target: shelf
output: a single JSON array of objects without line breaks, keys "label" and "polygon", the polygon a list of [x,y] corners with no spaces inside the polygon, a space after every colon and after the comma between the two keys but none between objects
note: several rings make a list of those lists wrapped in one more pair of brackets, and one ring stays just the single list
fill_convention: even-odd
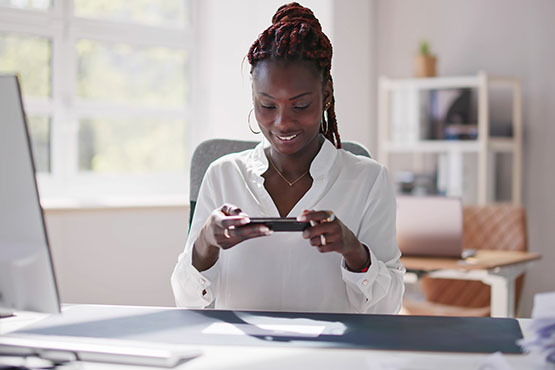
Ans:
[{"label": "shelf", "polygon": [[[423,140],[421,141],[403,143],[395,142],[387,142],[385,148],[388,151],[392,153],[409,153],[413,152],[426,153],[457,152],[476,152],[480,151],[480,143],[475,140]],[[512,138],[493,138],[488,141],[490,150],[496,152],[512,152],[514,149],[514,143]]]},{"label": "shelf", "polygon": [[[493,76],[480,71],[476,75],[424,78],[391,79],[384,76],[379,79],[379,98],[378,102],[380,143],[378,159],[387,167],[390,154],[419,154],[424,153],[439,154],[435,169],[437,176],[437,186],[448,195],[461,197],[470,203],[484,204],[496,199],[496,167],[497,153],[511,153],[512,187],[512,202],[520,205],[522,188],[522,98],[520,82],[518,78],[511,76]],[[429,90],[472,88],[476,95],[477,127],[478,139],[470,140],[420,140],[431,126],[424,114],[431,115],[422,109],[432,109],[422,101]],[[491,97],[499,92],[491,87],[509,88],[512,95],[512,127],[513,137],[493,137],[489,135],[490,123]],[[417,171],[427,171],[425,161],[419,156],[413,156],[410,164],[407,158],[395,162],[397,166],[413,168]],[[473,153],[477,159],[473,165],[463,165],[465,153]],[[476,175],[476,186],[465,187],[469,180],[467,175],[474,171]]]},{"label": "shelf", "polygon": [[489,148],[491,151],[498,152],[514,152],[515,148],[515,140],[511,138],[490,138],[488,142],[489,144]]},{"label": "shelf", "polygon": [[423,90],[440,89],[476,88],[480,88],[484,81],[491,85],[512,87],[520,82],[517,78],[505,76],[493,76],[480,73],[480,74],[472,76],[459,76],[443,77],[421,78],[391,79],[383,77],[381,81],[383,87],[388,90],[411,89]]},{"label": "shelf", "polygon": [[480,76],[462,76],[458,77],[427,78],[416,78],[398,79],[392,80],[383,78],[383,87],[389,90],[406,89],[435,89],[458,88],[478,88],[480,85]]},{"label": "shelf", "polygon": [[423,153],[427,152],[431,153],[456,151],[465,152],[477,152],[479,149],[479,143],[474,140],[463,141],[447,140],[425,140],[409,143],[387,142],[385,149],[390,152],[399,153],[404,153],[419,152]]}]

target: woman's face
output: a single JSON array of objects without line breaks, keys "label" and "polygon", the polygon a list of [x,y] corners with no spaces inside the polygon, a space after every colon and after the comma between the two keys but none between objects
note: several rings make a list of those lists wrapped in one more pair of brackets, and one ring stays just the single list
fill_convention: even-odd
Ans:
[{"label": "woman's face", "polygon": [[319,146],[318,139],[323,109],[324,105],[331,99],[331,89],[328,82],[323,89],[321,76],[309,62],[264,61],[257,64],[253,72],[253,99],[255,115],[262,132],[271,145],[273,149],[284,155],[302,154],[306,150],[317,150]]}]

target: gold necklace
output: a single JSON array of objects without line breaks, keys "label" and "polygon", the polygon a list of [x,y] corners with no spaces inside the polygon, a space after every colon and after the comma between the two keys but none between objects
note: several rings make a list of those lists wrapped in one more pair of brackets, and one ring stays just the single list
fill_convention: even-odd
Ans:
[{"label": "gold necklace", "polygon": [[295,180],[291,182],[279,171],[273,162],[270,155],[268,155],[269,162],[281,178],[291,187],[301,180],[303,178],[309,173],[309,169],[306,171],[299,177]]}]

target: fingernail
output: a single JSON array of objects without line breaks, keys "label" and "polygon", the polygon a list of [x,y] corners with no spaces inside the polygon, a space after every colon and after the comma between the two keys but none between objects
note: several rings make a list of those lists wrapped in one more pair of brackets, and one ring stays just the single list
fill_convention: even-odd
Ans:
[{"label": "fingernail", "polygon": [[239,223],[242,225],[244,225],[250,223],[250,219],[247,217],[240,219]]},{"label": "fingernail", "polygon": [[309,233],[307,231],[303,231],[302,235],[304,239],[308,238]]},{"label": "fingernail", "polygon": [[271,235],[273,231],[270,228],[263,226],[259,228],[259,231],[265,235]]}]

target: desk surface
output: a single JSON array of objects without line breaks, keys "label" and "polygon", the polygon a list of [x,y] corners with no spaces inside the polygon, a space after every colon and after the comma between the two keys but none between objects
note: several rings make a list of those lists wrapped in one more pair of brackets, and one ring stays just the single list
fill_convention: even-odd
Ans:
[{"label": "desk surface", "polygon": [[522,349],[515,343],[523,337],[518,322],[513,319],[497,319],[482,317],[449,317],[358,314],[252,311],[167,309],[140,307],[82,305],[69,308],[63,314],[51,317],[28,328],[21,329],[14,335],[50,341],[54,338],[63,337],[78,340],[86,338],[93,340],[119,339],[154,343],[184,345],[231,345],[293,348],[302,347],[337,349],[407,350],[454,352],[491,353],[498,351],[505,353],[520,353]]},{"label": "desk surface", "polygon": [[[506,354],[501,358],[492,358],[490,354],[430,352],[374,350],[286,347],[288,348],[270,347],[198,345],[203,354],[199,357],[182,364],[176,368],[181,370],[224,369],[302,369],[315,368],[319,370],[357,368],[364,369],[386,369],[393,370],[398,369],[413,370],[450,368],[450,370],[467,369],[479,369],[485,362],[499,360],[506,361],[514,369],[536,369],[541,370],[555,369],[552,365],[540,364],[538,358],[532,355],[512,354]],[[47,316],[45,315],[24,313],[18,316],[0,321],[0,334],[5,334],[12,331],[21,329]],[[96,369],[147,369],[143,366],[136,366],[105,364],[87,362],[81,368],[85,370]],[[527,336],[526,328],[530,320],[519,320],[525,337]]]},{"label": "desk surface", "polygon": [[466,259],[429,257],[407,256],[403,256],[401,260],[407,270],[418,271],[425,271],[427,272],[441,270],[469,270],[492,269],[498,267],[502,267],[540,259],[540,254],[517,251],[479,250],[478,250],[475,256]]}]

